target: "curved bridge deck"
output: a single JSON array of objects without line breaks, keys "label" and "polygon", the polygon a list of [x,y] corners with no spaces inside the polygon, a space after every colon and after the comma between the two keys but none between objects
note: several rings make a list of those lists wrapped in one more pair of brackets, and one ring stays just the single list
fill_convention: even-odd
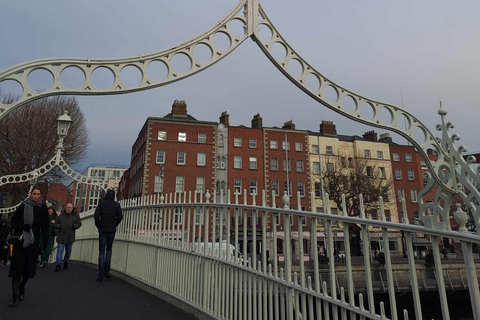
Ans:
[{"label": "curved bridge deck", "polygon": [[92,320],[103,319],[129,320],[134,319],[171,319],[192,320],[196,318],[192,315],[114,276],[109,280],[100,283],[96,282],[97,271],[90,267],[77,263],[70,263],[68,271],[54,272],[54,264],[50,264],[44,269],[38,268],[36,277],[28,282],[26,289],[26,296],[24,301],[20,302],[16,308],[11,308],[7,305],[11,297],[11,279],[7,278],[9,266],[0,267],[0,320],[33,319],[54,319],[59,317],[74,320],[88,319]]}]

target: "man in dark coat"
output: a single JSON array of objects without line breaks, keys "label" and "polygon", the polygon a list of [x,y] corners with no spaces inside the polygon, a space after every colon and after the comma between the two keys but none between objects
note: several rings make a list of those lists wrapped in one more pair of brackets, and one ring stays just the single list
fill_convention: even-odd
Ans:
[{"label": "man in dark coat", "polygon": [[7,237],[9,233],[9,227],[6,219],[2,218],[1,222],[0,223],[0,266],[4,266],[7,260],[8,252],[8,245],[6,241]]},{"label": "man in dark coat", "polygon": [[72,204],[68,203],[62,213],[56,218],[55,222],[54,227],[57,231],[57,235],[56,239],[58,244],[56,260],[56,265],[55,272],[60,271],[61,267],[63,253],[65,250],[65,256],[63,260],[64,261],[63,268],[65,271],[68,267],[68,263],[72,250],[72,246],[75,241],[75,234],[77,229],[81,227],[82,224],[79,215],[75,212]]},{"label": "man in dark coat", "polygon": [[96,281],[101,282],[103,281],[103,277],[109,278],[111,277],[109,273],[112,253],[112,248],[117,226],[123,219],[122,211],[119,203],[115,201],[115,192],[109,188],[104,199],[96,208],[94,217],[95,219],[95,224],[98,229],[99,235],[99,275]]}]

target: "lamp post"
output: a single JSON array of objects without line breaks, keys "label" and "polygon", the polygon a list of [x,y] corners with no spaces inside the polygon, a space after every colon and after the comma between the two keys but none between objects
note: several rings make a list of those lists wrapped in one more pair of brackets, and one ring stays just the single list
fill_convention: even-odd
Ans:
[{"label": "lamp post", "polygon": [[68,114],[68,111],[65,110],[63,114],[58,117],[57,122],[57,134],[58,138],[57,149],[57,156],[60,156],[62,151],[63,151],[63,143],[64,139],[67,135],[71,124],[73,122],[71,118]]}]

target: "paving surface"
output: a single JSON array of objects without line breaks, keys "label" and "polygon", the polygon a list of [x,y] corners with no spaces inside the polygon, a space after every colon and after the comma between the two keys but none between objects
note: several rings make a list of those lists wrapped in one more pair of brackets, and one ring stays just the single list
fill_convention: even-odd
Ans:
[{"label": "paving surface", "polygon": [[7,320],[60,319],[77,320],[84,319],[93,320],[100,319],[104,320],[111,319],[119,320],[128,319],[163,319],[194,320],[194,316],[118,278],[114,277],[101,283],[95,282],[97,270],[77,263],[70,263],[68,270],[54,273],[54,265],[50,264],[44,269],[37,268],[37,274],[34,279],[30,279],[26,287],[25,299],[14,308],[8,306],[11,296],[11,278],[7,278],[9,266],[0,267],[0,320]]}]

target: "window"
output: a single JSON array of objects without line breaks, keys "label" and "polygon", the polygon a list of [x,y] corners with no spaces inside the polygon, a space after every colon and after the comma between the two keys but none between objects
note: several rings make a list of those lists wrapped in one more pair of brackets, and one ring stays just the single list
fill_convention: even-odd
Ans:
[{"label": "window", "polygon": [[386,178],[386,174],[385,169],[384,167],[380,167],[379,170],[379,176],[381,179],[385,179]]},{"label": "window", "polygon": [[175,191],[178,192],[183,192],[184,190],[184,176],[176,176],[176,187]]},{"label": "window", "polygon": [[234,137],[234,147],[241,147],[242,145],[242,138],[240,137]]},{"label": "window", "polygon": [[[280,214],[276,213],[278,214],[274,214],[275,218],[275,223],[277,226],[280,225],[281,221],[280,218]],[[277,241],[280,240],[282,239],[277,239]]]},{"label": "window", "polygon": [[302,143],[300,142],[295,142],[295,151],[302,151],[303,147],[302,149]]},{"label": "window", "polygon": [[166,131],[159,130],[158,133],[158,140],[162,140],[165,141],[166,139]]},{"label": "window", "polygon": [[317,145],[312,145],[312,153],[314,154],[318,154],[319,152],[319,146]]},{"label": "window", "polygon": [[204,191],[205,182],[205,178],[202,176],[197,176],[196,181],[196,191],[203,193]]},{"label": "window", "polygon": [[428,169],[426,164],[425,161],[421,161],[420,163],[421,169]]},{"label": "window", "polygon": [[379,159],[383,159],[383,151],[377,151],[377,158]]},{"label": "window", "polygon": [[404,190],[402,189],[398,189],[398,201],[401,202],[403,201],[401,200],[406,198],[405,197]]},{"label": "window", "polygon": [[412,180],[412,182],[415,178],[414,177],[414,171],[413,169],[409,169],[407,170],[408,180]]},{"label": "window", "polygon": [[351,168],[353,168],[353,158],[348,158],[348,166]]},{"label": "window", "polygon": [[313,174],[318,174],[316,175],[320,174],[320,163],[318,162],[314,162],[313,165]]},{"label": "window", "polygon": [[405,158],[406,162],[412,162],[412,158],[411,154],[405,154]]},{"label": "window", "polygon": [[[307,221],[306,217],[302,216],[300,217],[302,226],[306,226],[307,225]],[[305,211],[305,207],[302,207],[302,211]]]},{"label": "window", "polygon": [[271,158],[270,161],[270,169],[273,171],[278,171],[278,158]]},{"label": "window", "polygon": [[333,163],[327,163],[327,172],[329,173],[333,173],[334,169],[334,167]]},{"label": "window", "polygon": [[389,198],[388,189],[387,187],[382,187],[381,192],[382,197],[384,202],[389,202]]},{"label": "window", "polygon": [[240,178],[235,178],[234,181],[234,191],[235,195],[236,193],[241,194],[242,190],[242,179]]},{"label": "window", "polygon": [[179,132],[178,135],[178,141],[182,142],[186,142],[187,141],[186,137],[186,135],[187,137],[186,132]]},{"label": "window", "polygon": [[195,210],[195,224],[200,225],[202,225],[203,224],[204,218],[203,208],[199,207],[196,207]]},{"label": "window", "polygon": [[372,210],[374,211],[371,211],[371,218],[374,220],[378,220],[378,214],[376,210]]},{"label": "window", "polygon": [[366,158],[371,158],[371,154],[370,150],[364,150],[365,159]]},{"label": "window", "polygon": [[429,178],[429,176],[427,172],[423,173],[423,187],[424,187],[428,184]]},{"label": "window", "polygon": [[290,181],[289,180],[287,184],[287,181],[285,181],[284,184],[284,191],[287,195],[292,196],[292,182]]},{"label": "window", "polygon": [[202,133],[199,133],[198,136],[198,143],[206,143],[206,134]]},{"label": "window", "polygon": [[249,141],[249,148],[256,148],[257,146],[257,140],[252,138],[250,138]]},{"label": "window", "polygon": [[417,203],[417,190],[415,189],[410,189],[410,195],[412,204],[413,203]]},{"label": "window", "polygon": [[156,158],[156,162],[157,164],[161,164],[165,163],[165,151],[163,150],[158,150],[157,153]]},{"label": "window", "polygon": [[155,175],[154,186],[154,193],[162,193],[163,191],[163,177],[162,179],[159,175]]},{"label": "window", "polygon": [[326,146],[326,154],[329,155],[333,155],[333,150],[332,146]]},{"label": "window", "polygon": [[255,194],[257,194],[257,180],[255,179],[250,179],[250,192],[251,196],[255,191]]},{"label": "window", "polygon": [[218,147],[223,147],[223,136],[221,133],[218,138],[218,144],[217,142]]},{"label": "window", "polygon": [[274,191],[276,196],[280,195],[279,194],[279,184],[278,180],[272,180],[271,184],[272,190],[273,191]]},{"label": "window", "polygon": [[177,165],[185,165],[186,161],[186,159],[185,152],[181,151],[179,152],[177,152]]},{"label": "window", "polygon": [[345,157],[341,157],[340,161],[341,159],[341,166],[342,168],[346,167],[346,158]]},{"label": "window", "polygon": [[391,214],[390,210],[384,210],[384,214],[385,214],[386,221],[391,221]]},{"label": "window", "polygon": [[397,242],[395,241],[389,241],[389,248],[391,251],[395,251],[399,250],[397,248]]},{"label": "window", "polygon": [[240,156],[234,156],[234,169],[241,169],[242,167],[242,157]]},{"label": "window", "polygon": [[288,141],[282,141],[282,150],[290,150],[290,142]]},{"label": "window", "polygon": [[321,183],[315,183],[315,197],[317,197],[321,198],[322,195],[321,190]]},{"label": "window", "polygon": [[296,172],[304,172],[304,169],[303,160],[296,160]]},{"label": "window", "polygon": [[204,153],[197,153],[197,165],[200,166],[205,166],[206,164],[206,154]]},{"label": "window", "polygon": [[222,156],[220,164],[220,169],[222,169],[222,170],[226,168],[226,157],[224,156]]},{"label": "window", "polygon": [[299,181],[298,183],[297,181],[297,192],[299,192],[301,197],[304,197],[305,195],[305,182],[303,182]]},{"label": "window", "polygon": [[278,144],[277,140],[270,140],[270,149],[278,149]]},{"label": "window", "polygon": [[402,173],[401,169],[395,169],[395,176],[396,180],[401,180],[402,178]]},{"label": "window", "polygon": [[398,153],[393,153],[393,161],[400,161],[400,158]]},{"label": "window", "polygon": [[291,170],[291,159],[288,159],[288,163],[286,159],[283,159],[283,171],[287,171],[287,166],[288,168],[289,173]]},{"label": "window", "polygon": [[367,176],[369,177],[373,177],[373,167],[369,166],[366,167]]},{"label": "window", "polygon": [[249,169],[254,170],[258,169],[257,168],[257,158],[255,157],[249,157]]}]

